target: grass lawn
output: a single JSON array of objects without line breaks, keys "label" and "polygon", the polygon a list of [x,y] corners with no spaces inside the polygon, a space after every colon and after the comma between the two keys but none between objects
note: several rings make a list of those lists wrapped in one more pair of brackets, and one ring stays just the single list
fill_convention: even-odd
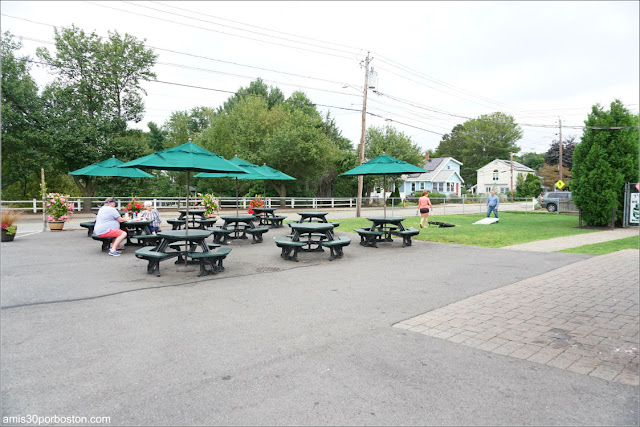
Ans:
[{"label": "grass lawn", "polygon": [[[599,231],[591,229],[578,229],[578,217],[544,212],[500,212],[500,222],[488,225],[472,225],[476,221],[486,217],[485,213],[459,215],[438,215],[430,216],[428,220],[453,224],[457,227],[442,227],[432,226],[420,230],[420,234],[412,238],[419,240],[488,247],[500,247],[540,240]],[[338,219],[341,225],[337,230],[351,232],[357,228],[368,227],[372,224],[364,218]],[[412,227],[419,229],[420,216],[405,217],[403,224],[406,228]]]},{"label": "grass lawn", "polygon": [[586,254],[601,255],[625,249],[640,249],[640,238],[636,236],[599,243],[586,245],[578,247],[562,250],[556,252],[573,253]]}]

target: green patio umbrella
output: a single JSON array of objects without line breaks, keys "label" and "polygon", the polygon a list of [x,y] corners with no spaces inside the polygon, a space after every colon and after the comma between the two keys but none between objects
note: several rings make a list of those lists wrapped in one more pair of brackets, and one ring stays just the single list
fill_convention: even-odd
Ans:
[{"label": "green patio umbrella", "polygon": [[114,177],[112,180],[112,196],[115,196],[115,183],[114,181],[115,177],[141,177],[153,178],[154,176],[136,168],[128,168],[126,169],[118,167],[125,163],[113,156],[112,158],[99,162],[71,172],[68,174],[80,176],[93,176]]},{"label": "green patio umbrella", "polygon": [[425,173],[429,171],[401,160],[383,154],[352,169],[341,174],[341,176],[366,175],[383,175],[384,179],[383,197],[384,215],[386,218],[386,176],[413,173]]},{"label": "green patio umbrella", "polygon": [[261,167],[242,159],[236,156],[232,159],[228,161],[232,163],[246,172],[241,174],[235,173],[211,173],[203,172],[196,175],[194,177],[214,178],[227,177],[231,177],[235,178],[236,198],[236,215],[239,215],[238,188],[238,179],[264,179],[265,175],[259,171]]},{"label": "green patio umbrella", "polygon": [[[232,173],[243,174],[247,172],[220,156],[194,144],[190,140],[187,143],[151,154],[131,161],[119,166],[122,168],[130,168],[153,169],[176,171],[187,171],[187,189],[189,190],[191,173],[195,172]],[[189,191],[187,193],[186,219],[189,217]],[[188,221],[185,221],[185,229],[188,230]]]}]

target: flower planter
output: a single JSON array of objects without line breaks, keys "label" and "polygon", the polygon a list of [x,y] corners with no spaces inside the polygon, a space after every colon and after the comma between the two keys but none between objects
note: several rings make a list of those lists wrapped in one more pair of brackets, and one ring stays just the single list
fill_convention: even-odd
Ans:
[{"label": "flower planter", "polygon": [[64,221],[50,221],[49,223],[48,221],[49,227],[49,229],[52,231],[62,231],[63,227],[65,223]]},{"label": "flower planter", "polygon": [[13,241],[16,235],[16,233],[12,234],[8,234],[6,230],[5,229],[1,229],[1,240],[2,242],[6,242]]}]

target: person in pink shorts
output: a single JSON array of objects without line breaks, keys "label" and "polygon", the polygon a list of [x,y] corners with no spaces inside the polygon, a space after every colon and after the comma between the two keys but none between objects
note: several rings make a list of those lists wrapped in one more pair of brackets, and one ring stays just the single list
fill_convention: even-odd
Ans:
[{"label": "person in pink shorts", "polygon": [[114,237],[108,254],[112,256],[117,256],[121,255],[121,250],[120,243],[127,237],[127,231],[120,229],[120,223],[127,221],[122,218],[119,212],[115,209],[116,201],[113,197],[110,197],[105,200],[105,204],[99,209],[94,226],[94,233],[99,237]]}]

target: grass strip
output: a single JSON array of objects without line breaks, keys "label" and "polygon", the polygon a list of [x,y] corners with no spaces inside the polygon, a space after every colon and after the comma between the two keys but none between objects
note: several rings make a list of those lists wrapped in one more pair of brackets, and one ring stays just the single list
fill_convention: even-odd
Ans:
[{"label": "grass strip", "polygon": [[620,239],[598,243],[585,245],[573,248],[561,250],[555,252],[601,255],[610,253],[626,249],[640,249],[640,238],[636,236]]}]

